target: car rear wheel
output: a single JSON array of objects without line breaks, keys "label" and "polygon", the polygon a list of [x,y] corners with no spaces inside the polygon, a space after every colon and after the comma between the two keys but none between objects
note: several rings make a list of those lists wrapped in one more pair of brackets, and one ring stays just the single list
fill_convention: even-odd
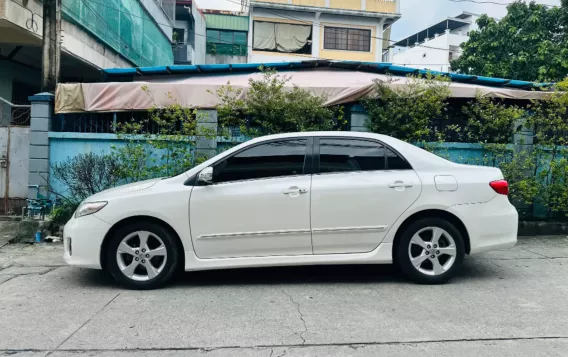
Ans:
[{"label": "car rear wheel", "polygon": [[107,267],[115,279],[123,286],[130,289],[155,289],[166,283],[177,269],[179,264],[179,251],[174,237],[168,230],[161,226],[153,223],[140,222],[119,229],[114,235],[107,249]]},{"label": "car rear wheel", "polygon": [[448,221],[437,218],[427,218],[416,221],[406,228],[396,246],[395,261],[402,271],[413,281],[423,284],[439,284],[444,283],[454,276],[457,270],[462,263],[465,253],[465,248],[463,238],[459,231]]}]

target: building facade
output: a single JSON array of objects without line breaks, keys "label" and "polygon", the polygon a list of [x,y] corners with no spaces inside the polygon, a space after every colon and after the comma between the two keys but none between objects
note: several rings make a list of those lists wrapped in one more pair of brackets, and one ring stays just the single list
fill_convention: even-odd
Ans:
[{"label": "building facade", "polygon": [[206,64],[218,64],[247,63],[249,51],[248,44],[249,22],[249,17],[243,13],[213,10],[205,10],[205,15],[207,22],[207,37]]},{"label": "building facade", "polygon": [[344,60],[381,62],[390,41],[390,29],[393,23],[400,18],[399,4],[400,0],[251,0],[248,5],[250,14],[248,45],[249,52],[248,57],[250,63],[293,61],[312,59]]},{"label": "building facade", "polygon": [[[50,154],[46,133],[50,128],[45,121],[30,125],[30,116],[35,115],[46,116],[48,105],[42,106],[39,112],[31,109],[29,98],[40,92],[42,73],[43,3],[38,0],[0,0],[0,215],[20,212],[28,196],[28,177],[34,177],[34,185],[44,185],[49,171],[45,158]],[[104,79],[100,69],[111,67],[142,67],[173,64],[172,40],[176,9],[175,0],[61,0],[61,35],[60,82],[96,82]]]},{"label": "building facade", "polygon": [[389,50],[389,57],[388,62],[399,65],[422,69],[445,72],[451,72],[451,61],[460,57],[461,53],[461,49],[460,45],[469,39],[469,32],[478,29],[476,22],[480,15],[465,12],[457,16],[443,20],[436,24],[409,36],[393,44]]},{"label": "building facade", "polygon": [[[103,68],[114,67],[152,66],[173,64],[172,35],[175,18],[175,0],[61,0],[61,81],[99,81],[102,77],[99,70]],[[43,17],[43,3],[37,0],[0,0],[0,97],[15,104],[26,104],[28,96],[38,93],[40,88],[41,76]],[[6,125],[6,115],[1,122]]]},{"label": "building facade", "polygon": [[198,7],[196,2],[191,0],[176,0],[176,7],[175,27],[173,31],[173,42],[174,64],[179,65],[202,64],[206,63],[205,57],[206,43],[206,20],[203,11]]}]

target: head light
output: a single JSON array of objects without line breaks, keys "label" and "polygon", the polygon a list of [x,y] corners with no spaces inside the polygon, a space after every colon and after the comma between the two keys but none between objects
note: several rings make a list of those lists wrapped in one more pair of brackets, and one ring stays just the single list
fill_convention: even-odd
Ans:
[{"label": "head light", "polygon": [[75,218],[77,218],[95,213],[99,211],[106,206],[108,202],[104,201],[100,201],[102,202],[85,202],[79,205],[79,206],[75,213]]}]

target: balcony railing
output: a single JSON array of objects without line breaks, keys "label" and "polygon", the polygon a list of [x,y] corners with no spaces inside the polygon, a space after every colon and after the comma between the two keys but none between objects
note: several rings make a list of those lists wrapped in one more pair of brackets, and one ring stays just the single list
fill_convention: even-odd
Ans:
[{"label": "balcony railing", "polygon": [[0,126],[29,126],[30,124],[31,105],[20,105],[12,103],[0,97]]},{"label": "balcony railing", "polygon": [[174,60],[174,64],[191,64],[192,62],[192,48],[190,45],[186,44],[174,44],[173,46]]}]

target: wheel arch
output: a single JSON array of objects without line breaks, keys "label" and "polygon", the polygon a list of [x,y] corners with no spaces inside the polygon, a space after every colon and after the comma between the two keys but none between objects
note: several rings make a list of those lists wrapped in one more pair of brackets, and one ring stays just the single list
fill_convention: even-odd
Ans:
[{"label": "wheel arch", "polygon": [[103,270],[106,270],[106,261],[107,247],[116,231],[123,227],[140,221],[149,222],[160,225],[169,231],[177,242],[180,254],[179,258],[181,262],[181,269],[185,266],[185,252],[183,243],[179,235],[171,225],[164,221],[156,217],[139,215],[125,218],[115,223],[106,234],[101,245],[100,256],[100,263]]},{"label": "wheel arch", "polygon": [[470,254],[471,248],[469,232],[462,221],[455,215],[447,211],[438,209],[429,209],[417,212],[406,218],[402,224],[398,228],[393,241],[393,256],[394,258],[397,246],[403,233],[409,225],[418,220],[426,218],[441,218],[453,224],[463,237],[464,241],[466,254]]}]

